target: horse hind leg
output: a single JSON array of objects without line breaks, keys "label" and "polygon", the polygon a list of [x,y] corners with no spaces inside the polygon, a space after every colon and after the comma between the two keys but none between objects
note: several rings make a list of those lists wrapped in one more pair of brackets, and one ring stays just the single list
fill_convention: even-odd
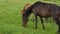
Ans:
[{"label": "horse hind leg", "polygon": [[54,17],[54,19],[57,25],[58,25],[58,29],[57,33],[60,33],[60,24],[59,17]]},{"label": "horse hind leg", "polygon": [[58,23],[58,33],[60,33],[60,20]]}]

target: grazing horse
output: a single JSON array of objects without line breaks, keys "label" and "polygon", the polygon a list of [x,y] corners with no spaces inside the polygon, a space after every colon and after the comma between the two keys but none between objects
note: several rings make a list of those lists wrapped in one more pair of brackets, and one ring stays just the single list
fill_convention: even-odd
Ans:
[{"label": "grazing horse", "polygon": [[43,23],[43,19],[41,18],[45,17],[43,18],[53,17],[54,20],[58,26],[58,32],[60,32],[60,23],[59,19],[60,13],[59,6],[55,5],[57,4],[44,3],[40,1],[37,1],[37,2],[30,6],[25,12],[22,17],[23,18],[22,25],[25,27],[28,21],[28,16],[32,13],[34,13],[36,21],[35,30],[37,27],[37,16],[39,16],[40,17],[43,28],[44,30],[45,28]]}]

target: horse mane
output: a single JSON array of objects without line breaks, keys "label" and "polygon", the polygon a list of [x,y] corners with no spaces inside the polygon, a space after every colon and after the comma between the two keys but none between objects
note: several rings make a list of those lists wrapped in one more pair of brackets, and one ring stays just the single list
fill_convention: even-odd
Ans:
[{"label": "horse mane", "polygon": [[25,13],[28,17],[32,12],[32,7],[31,6],[26,9],[24,15]]},{"label": "horse mane", "polygon": [[30,3],[27,3],[24,7],[21,13],[24,14],[25,10],[30,6]]}]

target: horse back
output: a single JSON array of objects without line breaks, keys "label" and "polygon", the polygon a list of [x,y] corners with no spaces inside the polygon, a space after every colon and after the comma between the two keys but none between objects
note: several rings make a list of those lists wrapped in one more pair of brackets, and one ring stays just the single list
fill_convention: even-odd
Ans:
[{"label": "horse back", "polygon": [[38,5],[33,8],[33,12],[38,15],[44,17],[50,17],[52,15],[59,15],[60,12],[58,7],[56,6],[58,5],[46,3],[42,3]]},{"label": "horse back", "polygon": [[49,16],[50,18],[50,14],[51,14],[49,10],[49,5],[48,4],[44,5],[46,4],[41,4],[33,8],[33,12],[40,16],[47,17]]}]

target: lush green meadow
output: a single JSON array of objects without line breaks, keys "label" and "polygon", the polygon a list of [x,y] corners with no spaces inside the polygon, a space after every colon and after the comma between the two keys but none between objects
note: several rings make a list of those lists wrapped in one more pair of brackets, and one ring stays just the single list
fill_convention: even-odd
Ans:
[{"label": "lush green meadow", "polygon": [[[35,25],[35,22],[33,22],[30,20],[29,20],[26,28],[22,27],[22,17],[21,12],[23,8],[26,3],[31,3],[32,4],[38,0],[0,0],[0,34],[57,34],[57,29],[58,29],[56,24],[52,21],[51,20],[51,24],[49,20],[49,23],[46,23],[44,20],[44,24],[46,29],[44,30],[42,29],[42,25],[41,24],[39,19],[38,21],[38,28],[36,30],[34,29]],[[60,1],[59,0],[55,1],[57,0],[53,1],[52,0],[50,1],[45,0],[47,1],[40,0],[43,2],[52,3],[56,4],[60,6],[60,2],[59,4]]]}]

